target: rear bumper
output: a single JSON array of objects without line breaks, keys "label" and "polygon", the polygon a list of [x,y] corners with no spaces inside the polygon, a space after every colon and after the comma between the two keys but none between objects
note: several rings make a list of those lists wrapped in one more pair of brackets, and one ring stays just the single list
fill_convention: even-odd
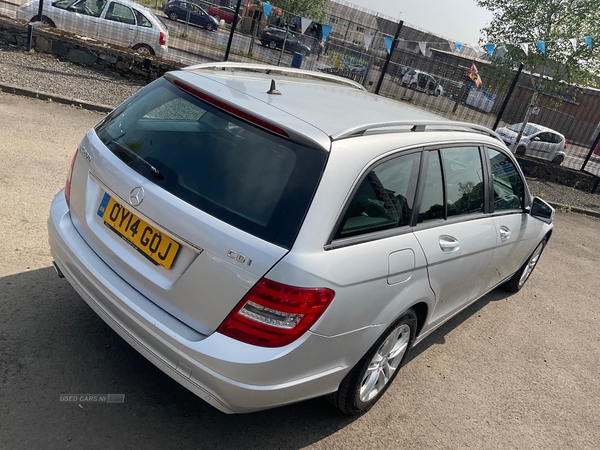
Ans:
[{"label": "rear bumper", "polygon": [[372,339],[380,330],[367,329],[333,338],[328,338],[309,333],[288,346],[274,349],[257,347],[242,343],[217,333],[205,336],[190,328],[155,305],[123,280],[94,253],[74,227],[61,190],[52,203],[48,224],[51,253],[59,270],[84,300],[108,325],[141,354],[170,377],[219,410],[226,413],[251,412],[287,404],[323,395],[335,391],[353,363],[363,355],[350,355],[357,339]]}]

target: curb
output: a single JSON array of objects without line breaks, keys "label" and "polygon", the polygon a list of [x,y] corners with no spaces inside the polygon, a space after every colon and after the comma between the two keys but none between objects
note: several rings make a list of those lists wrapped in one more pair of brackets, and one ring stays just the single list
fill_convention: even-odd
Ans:
[{"label": "curb", "polygon": [[600,212],[583,208],[575,207],[576,206],[565,205],[553,202],[547,201],[548,205],[549,204],[559,212],[571,212],[584,215],[593,217],[600,218]]},{"label": "curb", "polygon": [[71,106],[80,107],[83,109],[107,113],[113,110],[115,107],[94,103],[88,102],[81,100],[62,97],[56,95],[43,92],[26,89],[0,83],[0,92],[5,92],[11,94],[29,97],[46,101],[50,101]]}]

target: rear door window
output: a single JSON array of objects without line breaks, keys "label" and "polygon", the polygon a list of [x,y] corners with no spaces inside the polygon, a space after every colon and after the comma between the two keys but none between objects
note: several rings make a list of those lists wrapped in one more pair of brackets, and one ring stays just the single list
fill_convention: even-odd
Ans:
[{"label": "rear door window", "polygon": [[302,222],[325,165],[326,152],[300,145],[247,123],[212,106],[191,95],[164,79],[159,79],[143,90],[130,102],[119,107],[96,127],[96,132],[104,144],[128,166],[165,190],[216,218],[265,240],[285,248],[290,248]]}]

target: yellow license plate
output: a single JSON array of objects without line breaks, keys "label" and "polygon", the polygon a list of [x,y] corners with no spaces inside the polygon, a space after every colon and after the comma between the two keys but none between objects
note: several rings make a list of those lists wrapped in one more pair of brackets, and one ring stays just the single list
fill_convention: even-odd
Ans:
[{"label": "yellow license plate", "polygon": [[181,245],[169,237],[157,230],[151,225],[139,218],[125,207],[113,199],[109,194],[105,193],[98,209],[97,213],[103,220],[105,224],[134,247],[155,264],[163,266],[166,269],[170,269]]}]

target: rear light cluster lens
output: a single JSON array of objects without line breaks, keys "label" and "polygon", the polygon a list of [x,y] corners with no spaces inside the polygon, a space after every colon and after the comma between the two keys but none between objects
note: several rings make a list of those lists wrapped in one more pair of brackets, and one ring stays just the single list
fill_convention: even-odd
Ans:
[{"label": "rear light cluster lens", "polygon": [[79,150],[77,149],[72,159],[65,186],[65,199],[68,207],[70,208],[71,183],[73,170],[78,152]]},{"label": "rear light cluster lens", "polygon": [[567,148],[567,144],[568,144],[566,140],[564,141],[564,145],[563,149],[566,150]]},{"label": "rear light cluster lens", "polygon": [[162,47],[163,46],[167,44],[167,36],[165,32],[161,31],[159,37],[159,43]]},{"label": "rear light cluster lens", "polygon": [[249,344],[265,347],[279,347],[289,344],[301,336],[314,324],[327,308],[333,299],[335,294],[332,290],[325,288],[302,288],[290,286],[268,280],[263,278],[251,289],[220,326],[217,331],[222,334]]}]

